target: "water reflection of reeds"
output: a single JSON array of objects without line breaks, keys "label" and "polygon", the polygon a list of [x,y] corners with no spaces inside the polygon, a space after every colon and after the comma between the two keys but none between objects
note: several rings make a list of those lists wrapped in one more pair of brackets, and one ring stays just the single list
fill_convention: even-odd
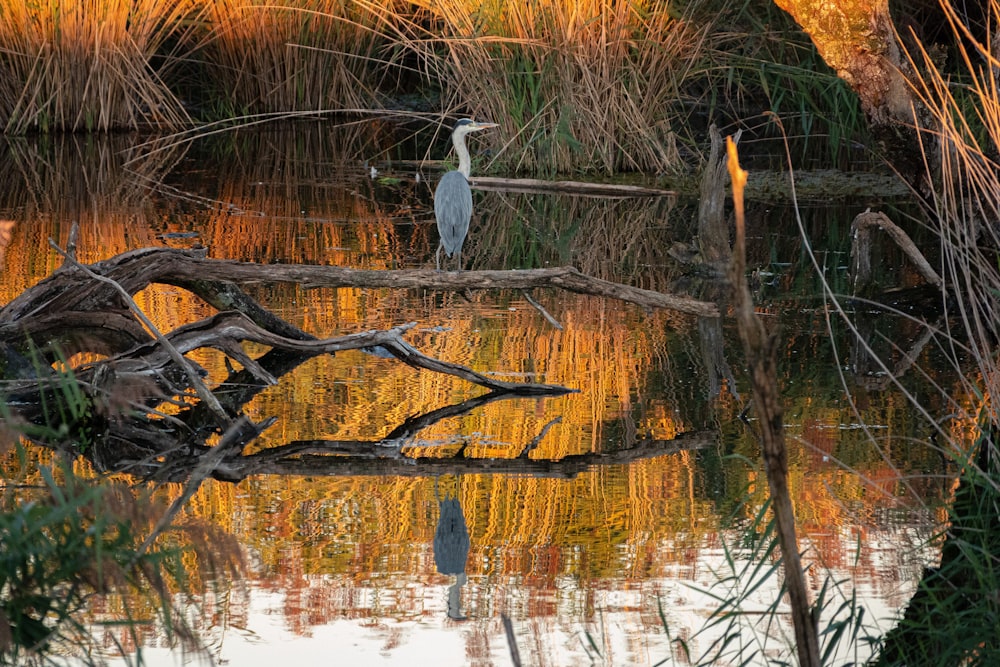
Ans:
[{"label": "water reflection of reeds", "polygon": [[[497,403],[421,432],[411,448],[467,444],[466,456],[503,456],[520,449],[558,416],[531,456],[556,459],[578,452],[617,448],[644,436],[668,439],[680,431],[715,427],[720,432],[719,447],[607,468],[564,480],[468,475],[458,489],[472,541],[467,608],[489,623],[498,607],[543,616],[571,609],[583,623],[590,611],[585,601],[609,586],[657,586],[651,578],[697,572],[702,557],[727,537],[719,524],[749,488],[760,505],[764,487],[743,462],[759,457],[755,443],[734,419],[743,404],[709,405],[692,321],[672,313],[651,314],[603,299],[540,290],[534,295],[565,328],[557,331],[517,293],[491,291],[466,295],[400,290],[311,290],[281,285],[254,288],[259,299],[301,328],[321,336],[418,321],[410,339],[421,351],[488,371],[504,371],[584,390],[567,398]],[[380,147],[366,132],[305,125],[294,133],[233,134],[222,147],[197,146],[183,156],[158,157],[123,170],[129,152],[70,142],[57,149],[26,145],[0,160],[0,174],[12,184],[0,201],[4,214],[17,221],[8,250],[5,290],[13,294],[57,263],[45,240],[61,237],[74,217],[84,223],[80,257],[91,261],[133,247],[164,242],[162,232],[194,232],[219,257],[380,267],[430,265],[434,242],[428,184],[385,187],[367,177],[360,164]],[[430,550],[436,509],[432,480],[406,478],[254,478],[235,486],[207,483],[190,508],[242,537],[259,558],[263,587],[287,593],[285,606],[299,632],[338,616],[376,619],[420,613],[413,582],[436,582]],[[837,402],[829,338],[820,314],[775,308],[790,333],[781,360],[797,379],[788,389],[791,486],[807,533],[831,563],[851,568],[858,533],[896,538],[888,511],[909,488],[931,495],[938,480],[907,477],[936,466],[927,447],[908,445],[923,436],[901,400],[889,393],[866,393],[856,406],[865,421],[886,426],[880,454],[860,432],[842,428],[856,419],[853,408]],[[672,240],[689,240],[689,210],[668,200],[603,200],[482,192],[470,242],[470,265],[481,269],[569,262],[604,276],[656,288],[671,279],[661,254]],[[324,437],[379,437],[407,417],[462,400],[479,390],[449,378],[437,377],[354,351],[311,361],[253,400],[253,417],[279,417],[260,444]],[[200,317],[208,309],[179,290],[150,290],[140,302],[164,329]],[[895,586],[900,562],[865,553],[857,568],[880,585]],[[373,588],[399,597],[377,609],[358,601]],[[224,362],[217,356],[199,360],[214,378],[226,375]],[[571,577],[577,601],[554,603]],[[798,241],[777,246],[780,260],[799,251]],[[771,257],[762,222],[757,257]],[[503,593],[515,584],[527,591],[521,600]]]},{"label": "water reflection of reeds", "polygon": [[467,245],[471,268],[526,268],[573,265],[585,273],[608,280],[637,284],[645,288],[667,290],[672,270],[665,251],[680,235],[684,238],[685,217],[672,215],[676,202],[673,197],[632,198],[587,197],[564,194],[515,194],[499,192],[488,192],[478,195],[476,218]]},{"label": "water reflection of reeds", "polygon": [[366,161],[383,153],[392,136],[392,130],[378,123],[335,125],[324,123],[303,123],[278,132],[241,132],[209,145],[197,157],[204,165],[203,177],[181,187],[201,187],[209,215],[199,231],[214,256],[264,262],[281,261],[388,268],[394,265],[398,256],[405,254],[407,241],[397,231],[397,225],[410,219],[406,200],[393,207],[376,199],[375,184],[363,168]]},{"label": "water reflection of reeds", "polygon": [[0,154],[0,177],[5,182],[0,197],[0,211],[14,223],[11,250],[5,260],[4,300],[8,301],[30,284],[40,279],[60,264],[61,260],[48,244],[50,238],[65,246],[72,223],[80,223],[78,257],[83,261],[92,262],[132,248],[157,244],[155,231],[160,214],[149,197],[151,185],[157,183],[183,156],[183,147],[154,152],[136,149],[134,140],[124,136],[90,137],[78,135],[61,135],[44,139],[8,138],[4,140],[5,151]]}]

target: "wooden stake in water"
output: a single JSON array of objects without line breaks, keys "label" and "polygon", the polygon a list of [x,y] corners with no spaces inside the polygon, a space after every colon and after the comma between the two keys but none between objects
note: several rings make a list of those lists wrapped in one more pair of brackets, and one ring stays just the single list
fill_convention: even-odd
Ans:
[{"label": "wooden stake in water", "polygon": [[743,195],[748,173],[740,167],[735,143],[727,137],[728,168],[732,183],[736,231],[731,270],[735,317],[750,369],[753,406],[761,424],[758,436],[761,444],[784,567],[785,581],[789,594],[800,667],[819,667],[820,663],[816,620],[813,615],[798,549],[793,508],[788,487],[788,464],[783,429],[783,409],[777,383],[777,335],[766,330],[763,323],[755,314],[753,301],[746,279],[746,245]]}]

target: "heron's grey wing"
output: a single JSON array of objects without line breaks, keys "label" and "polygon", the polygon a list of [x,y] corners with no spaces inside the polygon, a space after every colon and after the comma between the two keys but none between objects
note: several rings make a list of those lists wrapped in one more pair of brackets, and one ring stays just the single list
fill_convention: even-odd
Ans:
[{"label": "heron's grey wing", "polygon": [[440,238],[446,254],[450,257],[461,250],[468,232],[473,206],[471,190],[465,177],[459,171],[450,171],[443,176],[436,189],[434,197],[435,214]]}]

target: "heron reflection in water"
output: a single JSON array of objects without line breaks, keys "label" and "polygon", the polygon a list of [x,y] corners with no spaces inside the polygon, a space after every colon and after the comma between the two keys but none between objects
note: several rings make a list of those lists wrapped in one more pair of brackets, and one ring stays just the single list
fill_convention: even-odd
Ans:
[{"label": "heron reflection in water", "polygon": [[436,568],[440,574],[457,576],[448,590],[447,615],[454,620],[466,620],[461,608],[461,589],[467,581],[466,564],[470,547],[470,540],[463,511],[457,495],[446,495],[441,499],[438,490],[438,480],[435,478],[435,496],[438,500],[440,513],[433,541],[433,549]]},{"label": "heron reflection in water", "polygon": [[436,254],[436,269],[441,270],[440,254],[443,248],[448,258],[457,255],[458,270],[462,268],[461,251],[469,229],[473,206],[472,193],[468,182],[471,166],[471,159],[466,143],[466,137],[469,133],[498,126],[493,123],[480,122],[470,119],[461,119],[456,123],[452,135],[452,141],[459,159],[458,170],[447,172],[441,179],[434,193],[434,209],[440,241]]}]

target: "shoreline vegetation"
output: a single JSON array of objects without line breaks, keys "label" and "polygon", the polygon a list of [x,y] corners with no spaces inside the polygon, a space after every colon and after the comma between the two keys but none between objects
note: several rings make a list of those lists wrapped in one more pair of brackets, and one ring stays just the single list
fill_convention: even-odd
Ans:
[{"label": "shoreline vegetation", "polygon": [[265,120],[291,120],[305,113],[321,115],[419,114],[448,127],[453,117],[472,116],[499,122],[504,144],[488,165],[495,172],[547,175],[566,173],[676,172],[698,163],[708,125],[740,125],[759,136],[776,136],[767,114],[779,116],[788,132],[829,164],[854,160],[865,141],[865,124],[850,89],[820,59],[808,39],[770,0],[754,0],[744,5],[718,0],[698,0],[682,6],[662,0],[546,0],[530,3],[459,0],[275,0],[176,0],[172,2],[84,0],[40,4],[0,0],[0,124],[5,134],[132,131],[171,133],[219,122],[235,127]]}]

